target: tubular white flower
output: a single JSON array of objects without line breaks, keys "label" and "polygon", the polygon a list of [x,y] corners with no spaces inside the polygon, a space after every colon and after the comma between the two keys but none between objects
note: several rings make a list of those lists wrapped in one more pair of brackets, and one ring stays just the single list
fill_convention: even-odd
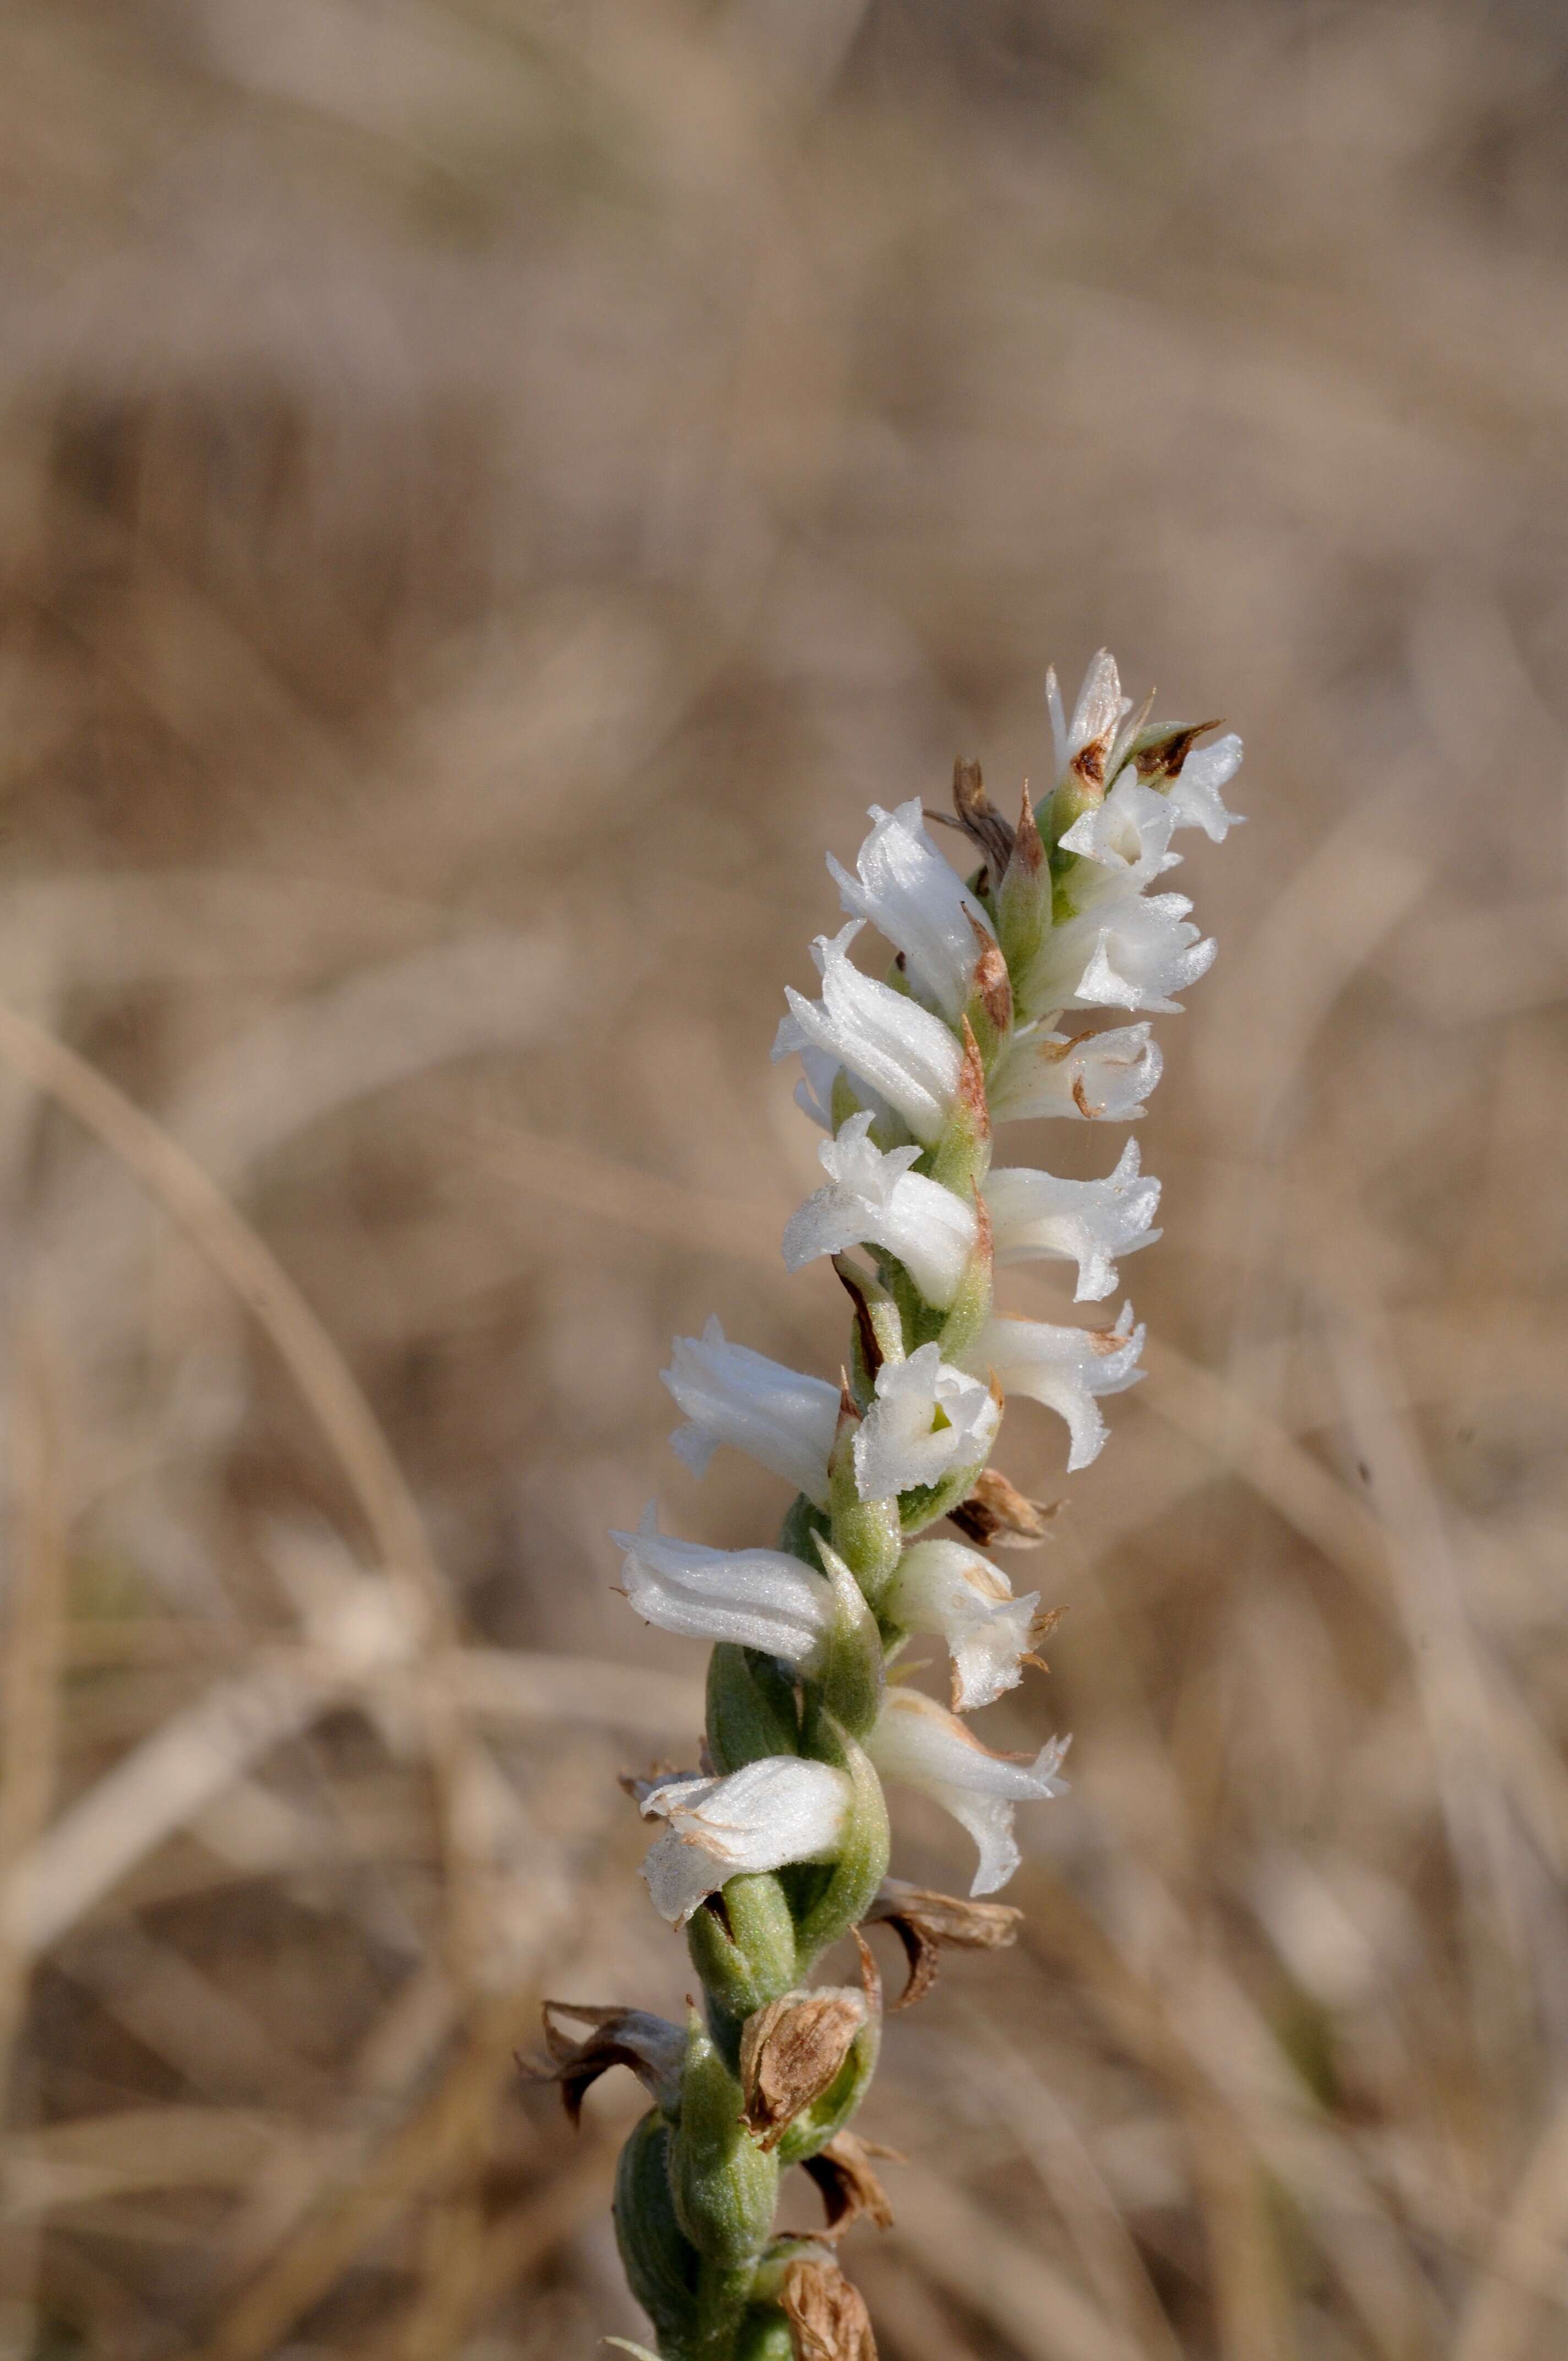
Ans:
[{"label": "tubular white flower", "polygon": [[639,1797],[644,1817],[663,1817],[669,1825],[644,1858],[643,1870],[655,1906],[673,1926],[683,1926],[705,1898],[740,1872],[770,1871],[792,1862],[831,1860],[841,1839],[852,1791],[848,1774],[827,1764],[787,1755],[761,1758],[723,1777],[682,1775],[652,1784]]},{"label": "tubular white flower", "polygon": [[969,1711],[992,1702],[1021,1679],[1023,1660],[1030,1651],[1039,1602],[1037,1590],[1014,1599],[1004,1574],[976,1550],[954,1540],[922,1540],[905,1549],[887,1595],[886,1610],[892,1620],[910,1631],[940,1636],[947,1643],[952,1659],[954,1710]]},{"label": "tubular white flower", "polygon": [[975,1209],[940,1184],[910,1170],[921,1152],[914,1145],[884,1153],[869,1138],[872,1117],[863,1113],[851,1118],[817,1153],[831,1180],[795,1213],[784,1234],[783,1251],[786,1267],[793,1271],[809,1260],[861,1243],[875,1243],[900,1258],[927,1301],[942,1310],[950,1306],[978,1237]]},{"label": "tubular white flower", "polygon": [[795,1557],[762,1547],[728,1552],[659,1534],[654,1505],[650,1503],[635,1534],[615,1532],[610,1536],[625,1553],[623,1576],[629,1603],[647,1621],[675,1635],[738,1644],[777,1656],[804,1668],[811,1667],[833,1624],[834,1598],[831,1585]]},{"label": "tubular white flower", "polygon": [[1233,731],[1208,746],[1190,752],[1168,790],[1168,799],[1176,815],[1175,827],[1200,827],[1213,843],[1223,841],[1230,827],[1243,824],[1244,817],[1226,810],[1222,793],[1241,766],[1244,741]]},{"label": "tubular white flower", "polygon": [[980,941],[993,932],[989,917],[932,840],[925,826],[919,798],[914,798],[890,813],[874,805],[869,813],[875,824],[857,854],[858,875],[851,875],[829,854],[827,866],[839,888],[842,907],[850,917],[870,921],[905,958],[906,977],[920,999],[935,1005],[956,1026],[969,999]]},{"label": "tubular white flower", "polygon": [[828,1498],[827,1464],[837,1426],[839,1390],[829,1383],[786,1367],[756,1352],[728,1341],[717,1318],[709,1318],[701,1340],[678,1336],[674,1342],[672,1366],[661,1374],[664,1384],[689,1422],[671,1435],[672,1445],[697,1477],[704,1475],[715,1448],[721,1444],[734,1444],[825,1508]]},{"label": "tubular white flower", "polygon": [[1200,939],[1200,930],[1186,916],[1191,906],[1184,895],[1167,894],[1108,898],[1049,932],[1031,970],[1024,997],[1030,1008],[1121,1006],[1177,1014],[1181,1005],[1171,995],[1193,983],[1211,965],[1218,947],[1212,939]]},{"label": "tubular white flower", "polygon": [[1078,855],[1089,868],[1073,873],[1070,888],[1074,906],[1080,911],[1113,895],[1137,894],[1167,869],[1180,862],[1181,856],[1169,851],[1169,840],[1179,820],[1170,797],[1141,784],[1130,763],[1101,803],[1083,812],[1060,839],[1062,849]]},{"label": "tubular white flower", "polygon": [[791,1012],[780,1024],[773,1052],[775,1060],[811,1046],[829,1054],[892,1105],[923,1143],[930,1146],[943,1130],[955,1101],[962,1062],[959,1042],[947,1025],[915,1000],[858,972],[847,955],[863,922],[854,920],[835,938],[819,938],[812,948],[824,984],[820,1001],[809,1001],[791,987],[785,991]]},{"label": "tubular white flower", "polygon": [[1047,670],[1046,692],[1052,730],[1058,776],[1088,747],[1099,747],[1102,761],[1102,775],[1110,775],[1109,759],[1118,727],[1132,709],[1132,701],[1122,695],[1116,664],[1107,650],[1099,650],[1087,669],[1070,723],[1066,722],[1055,668]]},{"label": "tubular white flower", "polygon": [[1057,1117],[1122,1122],[1138,1119],[1163,1070],[1163,1056],[1147,1022],[1070,1037],[1032,1026],[1015,1035],[992,1078],[988,1098],[993,1121]]},{"label": "tubular white flower", "polygon": [[1006,1394],[1021,1393],[1055,1411],[1068,1425],[1072,1444],[1067,1465],[1069,1474],[1090,1465],[1103,1445],[1107,1431],[1096,1400],[1129,1389],[1144,1375],[1136,1367],[1146,1335],[1142,1325],[1133,1327],[1131,1305],[1127,1304],[1110,1331],[1094,1331],[1004,1316],[992,1318],[966,1358],[976,1367],[985,1369]]},{"label": "tubular white flower", "polygon": [[1015,1806],[1021,1801],[1048,1799],[1066,1792],[1067,1783],[1058,1775],[1069,1741],[1066,1738],[1049,1741],[1031,1764],[993,1754],[976,1740],[966,1725],[923,1694],[905,1688],[891,1691],[866,1744],[879,1773],[916,1788],[951,1813],[971,1835],[981,1854],[970,1895],[993,1893],[1005,1883],[1019,1865],[1020,1856],[1013,1833]]},{"label": "tubular white flower", "polygon": [[1160,1183],[1153,1178],[1141,1178],[1138,1146],[1129,1140],[1113,1172],[1104,1180],[1076,1181],[1028,1168],[993,1169],[984,1188],[997,1261],[1004,1264],[1045,1257],[1077,1261],[1079,1271],[1075,1301],[1101,1301],[1115,1289],[1118,1274],[1114,1256],[1134,1252],[1156,1241],[1161,1234],[1150,1226],[1159,1202]]},{"label": "tubular white flower", "polygon": [[854,1438],[854,1460],[858,1490],[862,1499],[888,1499],[913,1488],[935,1485],[952,1471],[984,1460],[1000,1423],[1001,1407],[984,1381],[942,1361],[936,1342],[922,1345],[904,1362],[884,1362],[875,1377],[875,1398]]}]

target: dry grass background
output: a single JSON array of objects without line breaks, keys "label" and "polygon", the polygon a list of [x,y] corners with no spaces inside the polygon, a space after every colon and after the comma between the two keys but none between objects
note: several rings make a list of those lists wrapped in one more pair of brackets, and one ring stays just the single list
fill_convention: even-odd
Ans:
[{"label": "dry grass background", "polygon": [[[1062,1620],[1049,1680],[989,1718],[995,1743],[1075,1729],[1073,1797],[1025,1817],[1026,1939],[893,2023],[866,2128],[900,2147],[894,2233],[850,2244],[890,2361],[1543,2361],[1568,2349],[1568,1815],[1563,1345],[1568,648],[1568,32],[1556,8],[939,0],[16,0],[0,24],[0,1145],[10,1549],[0,1828],[0,2045],[11,2059],[0,2190],[5,2352],[134,2361],[554,2361],[635,2328],[606,2226],[607,2172],[633,2096],[603,2087],[579,2140],[512,2072],[543,1992],[678,2005],[685,1958],[648,1911],[618,1767],[691,1752],[698,1661],[628,1618],[604,1532],[658,1489],[681,1529],[752,1542],[777,1506],[736,1463],[697,1492],[665,1450],[664,1344],[718,1308],[732,1335],[829,1369],[845,1323],[830,1276],[784,1280],[775,1245],[815,1147],[765,1050],[867,802],[940,793],[959,751],[1001,792],[1047,763],[1039,675],[1108,642],[1167,710],[1226,714],[1248,737],[1245,833],[1185,873],[1223,957],[1164,1034],[1169,1066],[1142,1140],[1167,1189],[1165,1241],[1127,1273],[1157,1344],[1039,1564]],[[1060,1432],[1018,1410],[1003,1462],[1031,1490],[1060,1491]],[[902,1865],[937,1883],[966,1876],[962,1839],[907,1814]],[[1102,1170],[1115,1142],[1040,1134],[1028,1152]]]}]

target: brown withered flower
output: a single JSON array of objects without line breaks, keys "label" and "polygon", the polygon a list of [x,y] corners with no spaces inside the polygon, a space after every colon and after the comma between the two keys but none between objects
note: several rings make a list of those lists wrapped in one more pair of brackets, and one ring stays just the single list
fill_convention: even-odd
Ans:
[{"label": "brown withered flower", "polygon": [[886,1877],[866,1916],[866,1923],[886,1923],[903,1944],[911,1971],[904,1992],[893,2006],[895,2011],[909,2006],[925,1995],[936,1980],[942,1948],[991,1950],[1013,1944],[1023,1913],[1011,1905],[959,1899]]},{"label": "brown withered flower", "polygon": [[955,817],[940,812],[927,812],[927,818],[942,825],[962,830],[981,851],[992,877],[1000,879],[1013,852],[1014,829],[992,803],[983,786],[981,764],[959,757],[955,763],[952,790]]},{"label": "brown withered flower", "polygon": [[858,1930],[853,1930],[861,1953],[862,1990],[837,1986],[788,1993],[755,2012],[743,2026],[739,2059],[745,2123],[762,2149],[774,2148],[791,2125],[832,2086],[861,2030],[881,2016],[881,1983],[872,1954]]},{"label": "brown withered flower", "polygon": [[[522,2065],[524,2080],[560,2084],[565,2109],[575,2125],[580,2122],[584,2095],[599,2076],[618,2065],[629,2066],[658,2105],[673,2111],[678,2098],[687,2038],[683,2029],[654,2015],[624,2006],[581,2004],[547,2000],[541,2004],[549,2064]],[[593,2027],[586,2039],[575,2039],[553,2021],[557,2016],[575,2018]]]},{"label": "brown withered flower", "polygon": [[866,2140],[848,2130],[840,2130],[813,2157],[804,2161],[803,2169],[819,2188],[827,2218],[823,2238],[837,2242],[863,2216],[880,2229],[891,2228],[894,2219],[892,2204],[870,2160],[873,2156],[894,2161],[903,2161],[897,2151]]},{"label": "brown withered flower", "polygon": [[792,2258],[785,2270],[779,2301],[793,2332],[799,2361],[876,2361],[877,2347],[864,2301],[830,2256],[805,2251]]},{"label": "brown withered flower", "polygon": [[1034,1547],[1047,1538],[1047,1527],[1062,1504],[1032,1501],[1022,1495],[1000,1471],[989,1467],[981,1472],[968,1498],[950,1515],[950,1521],[980,1546],[1002,1549]]}]

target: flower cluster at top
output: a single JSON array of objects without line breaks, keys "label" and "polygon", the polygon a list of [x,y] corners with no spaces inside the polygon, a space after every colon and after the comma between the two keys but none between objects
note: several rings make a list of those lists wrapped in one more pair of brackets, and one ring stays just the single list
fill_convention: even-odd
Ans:
[{"label": "flower cluster at top", "polygon": [[[1240,740],[1197,743],[1218,725],[1152,725],[1122,694],[1113,661],[1096,656],[1069,719],[1049,678],[1056,779],[1036,814],[1025,787],[1016,824],[992,806],[975,765],[958,764],[952,819],[969,855],[967,882],[944,854],[917,800],[876,809],[852,873],[828,859],[848,924],[814,943],[817,995],[792,991],[773,1054],[801,1060],[797,1103],[821,1126],[824,1180],[784,1230],[787,1267],[830,1257],[851,1301],[851,1350],[840,1382],[788,1369],[727,1338],[718,1323],[677,1344],[664,1380],[684,1416],[674,1447],[698,1476],[719,1446],[738,1446],[795,1490],[776,1546],[723,1551],[662,1535],[652,1509],[620,1543],[630,1604],[652,1624],[712,1643],[702,1767],[632,1783],[642,1814],[663,1825],[643,1868],[656,1908],[686,1934],[707,2008],[685,2031],[633,2011],[594,2011],[587,2041],[551,2029],[553,2069],[571,2101],[608,2063],[631,2063],[656,2101],[623,2156],[616,2213],[623,2258],[665,2355],[703,2361],[873,2352],[862,2309],[825,2244],[769,2235],[779,2165],[803,2161],[823,2187],[831,2229],[887,2203],[848,2124],[873,2067],[882,2004],[862,1924],[888,1922],[909,1955],[909,1998],[928,1982],[938,1946],[1008,1940],[1016,1913],[890,1881],[883,1778],[916,1788],[951,1812],[975,1842],[974,1897],[993,1894],[1016,1869],[1015,1806],[1061,1793],[1062,1739],[1028,1762],[989,1751],[962,1719],[1017,1684],[1047,1620],[985,1552],[1037,1542],[1043,1517],[988,1465],[1008,1397],[1026,1396],[1065,1422],[1069,1472],[1088,1466],[1106,1440],[1101,1400],[1136,1383],[1143,1336],[1128,1304],[1099,1328],[1004,1316],[992,1304],[997,1266],[1047,1257],[1073,1266],[1080,1302],[1113,1295],[1121,1259],[1153,1243],[1159,1191],[1129,1141],[1105,1178],[1080,1181],[992,1159],[992,1126],[1023,1117],[1115,1124],[1138,1118],[1161,1071],[1148,1017],[1171,1011],[1213,958],[1181,895],[1159,890],[1181,828],[1223,840]],[[915,1633],[943,1641],[951,1664],[951,1711],[899,1677],[898,1655]],[[853,1931],[863,1962],[861,1989],[803,1985],[822,1949]],[[881,974],[854,961],[868,928],[888,947]]]}]

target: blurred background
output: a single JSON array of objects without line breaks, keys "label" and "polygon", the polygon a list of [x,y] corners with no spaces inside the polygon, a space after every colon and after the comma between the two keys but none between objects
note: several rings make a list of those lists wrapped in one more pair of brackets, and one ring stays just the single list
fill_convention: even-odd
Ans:
[{"label": "blurred background", "polygon": [[[1543,2361],[1568,2349],[1568,1647],[1564,1646],[1568,679],[1568,23],[1551,5],[996,0],[14,0],[0,21],[0,1178],[8,1568],[0,1704],[0,2352],[22,2361],[587,2361],[603,2334],[639,2334],[607,2226],[609,2173],[638,2095],[601,2084],[579,2136],[515,2073],[545,1994],[678,2009],[690,1972],[635,1874],[645,1838],[614,1773],[693,1756],[701,1655],[632,1620],[606,1535],[658,1491],[668,1526],[715,1543],[767,1540],[783,1492],[726,1454],[699,1489],[667,1451],[666,1343],[718,1311],[730,1335],[824,1373],[841,1356],[845,1307],[825,1266],[786,1281],[776,1246],[817,1146],[767,1049],[872,800],[943,799],[955,754],[979,757],[999,802],[1049,776],[1041,678],[1109,644],[1162,714],[1241,729],[1245,830],[1183,872],[1221,959],[1162,1035],[1168,1071],[1140,1135],[1167,1233],[1125,1275],[1154,1341],[1102,1460],[1066,1486],[1060,1426],[1020,1404],[1001,1465],[1062,1513],[1016,1576],[1063,1609],[1049,1675],[984,1717],[992,1745],[1074,1730],[1072,1796],[1024,1816],[1020,1947],[949,1965],[934,1997],[892,2024],[863,2130],[891,2146],[895,2229],[847,2246],[890,2361]],[[899,1868],[963,1891],[967,1841],[901,1802]],[[1079,1175],[1108,1170],[1123,1138],[1058,1125],[1011,1151]],[[1025,1272],[1007,1301],[1051,1317],[1066,1286]]]}]

